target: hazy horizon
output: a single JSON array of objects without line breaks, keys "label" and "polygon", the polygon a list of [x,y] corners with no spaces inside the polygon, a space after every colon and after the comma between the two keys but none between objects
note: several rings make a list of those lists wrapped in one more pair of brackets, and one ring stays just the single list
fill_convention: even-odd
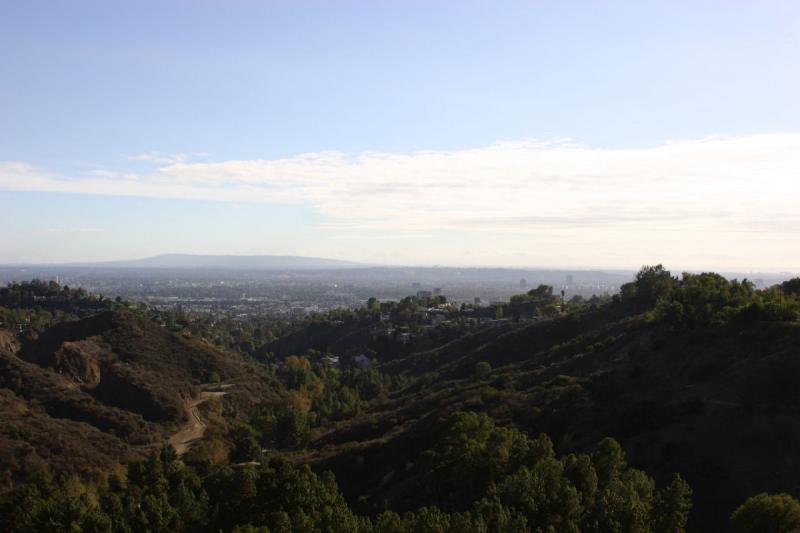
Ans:
[{"label": "hazy horizon", "polygon": [[[616,266],[592,265],[584,266],[562,265],[545,266],[539,265],[511,265],[495,264],[475,265],[453,264],[425,264],[369,263],[337,258],[306,256],[262,254],[199,254],[166,253],[145,257],[122,258],[113,260],[96,262],[86,261],[62,262],[16,262],[0,263],[0,268],[77,268],[85,266],[103,268],[145,268],[182,269],[189,268],[226,270],[225,266],[210,266],[204,263],[176,266],[139,266],[138,263],[147,263],[148,261],[174,257],[206,259],[281,259],[318,260],[323,263],[318,266],[304,266],[299,269],[311,268],[322,270],[332,268],[337,270],[354,269],[438,269],[489,270],[494,269],[518,271],[540,271],[634,273],[646,265]],[[798,272],[784,269],[718,269],[717,272],[725,274],[763,274],[777,276],[794,276]],[[685,267],[678,265],[663,265],[674,273],[714,271],[714,269]],[[252,268],[256,270],[266,267],[253,267],[237,266],[233,269],[243,269]],[[290,269],[295,267],[275,266],[268,269]],[[325,266],[327,261],[340,263],[336,265]]]}]

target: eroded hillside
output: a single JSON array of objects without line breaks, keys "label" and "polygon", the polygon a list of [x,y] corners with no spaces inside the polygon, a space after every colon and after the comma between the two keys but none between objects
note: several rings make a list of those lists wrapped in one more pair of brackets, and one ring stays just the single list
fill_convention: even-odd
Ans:
[{"label": "eroded hillside", "polygon": [[200,393],[199,386],[210,380],[241,384],[231,392],[230,408],[252,405],[260,385],[240,357],[219,350],[200,340],[187,338],[166,330],[145,317],[123,310],[104,312],[81,320],[61,322],[39,333],[32,331],[18,337],[5,330],[0,338],[0,385],[3,389],[4,415],[0,446],[10,452],[2,455],[5,487],[34,475],[39,467],[51,466],[55,470],[81,471],[91,467],[100,469],[141,456],[158,447],[189,421],[191,403]]}]

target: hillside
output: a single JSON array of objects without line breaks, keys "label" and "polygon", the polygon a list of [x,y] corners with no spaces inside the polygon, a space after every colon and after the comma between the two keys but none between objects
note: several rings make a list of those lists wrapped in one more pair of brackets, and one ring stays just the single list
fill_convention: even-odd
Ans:
[{"label": "hillside", "polygon": [[[710,335],[700,332],[671,333],[635,318],[602,324],[570,339],[560,331],[582,327],[569,317],[552,324],[523,327],[463,351],[452,346],[408,358],[408,364],[419,367],[421,358],[436,361],[437,375],[392,395],[388,404],[352,420],[311,444],[321,468],[333,468],[347,495],[370,494],[375,501],[388,500],[393,508],[413,508],[427,483],[427,467],[418,460],[434,439],[439,425],[454,410],[486,412],[496,420],[522,428],[529,434],[548,433],[563,453],[588,450],[605,436],[616,437],[627,451],[630,463],[663,479],[678,471],[695,490],[694,524],[717,524],[724,521],[736,505],[754,492],[786,490],[800,485],[800,467],[792,463],[793,452],[782,444],[800,440],[800,424],[795,417],[800,407],[800,325],[755,324],[743,329],[725,329]],[[478,361],[488,362],[494,368],[485,378],[475,376]],[[392,361],[391,367],[402,366],[402,361]]]},{"label": "hillside", "polygon": [[[673,472],[679,472],[694,489],[694,510],[690,522],[697,531],[722,529],[733,509],[747,497],[760,491],[796,493],[800,485],[800,470],[787,443],[800,442],[800,324],[794,311],[757,302],[751,288],[714,277],[690,277],[657,308],[632,296],[594,311],[588,310],[545,321],[478,330],[433,349],[427,348],[404,355],[378,351],[379,371],[417,376],[409,386],[389,394],[387,401],[334,426],[311,442],[302,456],[322,470],[333,469],[350,501],[360,501],[365,510],[381,501],[398,510],[415,509],[422,500],[448,506],[430,491],[432,467],[425,457],[450,414],[459,410],[482,412],[502,424],[523,429],[528,435],[549,434],[561,453],[588,451],[606,435],[620,441],[631,464],[666,482]],[[696,295],[696,286],[721,288],[728,295]],[[343,349],[330,330],[324,330],[325,345]],[[319,342],[321,327],[314,324],[307,337],[312,344]],[[343,339],[352,338],[353,325],[341,324]],[[681,302],[682,316],[674,315],[675,302]]]},{"label": "hillside", "polygon": [[153,446],[158,447],[189,419],[189,402],[200,394],[200,384],[213,380],[240,384],[230,393],[229,408],[251,405],[258,385],[241,359],[198,341],[168,331],[146,318],[125,310],[103,312],[82,320],[61,322],[39,333],[32,331],[18,337],[0,329],[0,380],[4,404],[0,448],[10,451],[2,455],[5,487],[34,473],[26,464],[48,465],[55,470],[81,471],[90,468],[103,468],[145,455]]},{"label": "hillside", "polygon": [[[800,442],[800,279],[759,291],[750,283],[707,273],[674,276],[660,266],[645,268],[613,298],[563,301],[543,284],[502,304],[457,307],[442,297],[383,302],[372,299],[360,310],[339,310],[294,323],[283,336],[256,349],[257,361],[217,350],[201,338],[218,326],[203,318],[167,327],[125,307],[0,338],[3,417],[2,436],[7,488],[27,479],[33,481],[0,501],[17,530],[34,530],[48,523],[51,505],[65,513],[58,523],[85,527],[97,518],[138,530],[159,519],[163,530],[215,531],[266,525],[272,530],[393,532],[536,531],[551,525],[555,531],[727,531],[740,504],[786,506],[786,513],[743,507],[737,527],[746,532],[765,530],[748,512],[759,512],[766,521],[800,515],[800,468],[793,459],[794,443]],[[46,470],[105,473],[129,459],[125,483],[88,483],[65,499],[59,494],[75,480],[40,480],[29,473]],[[169,441],[184,454],[180,459],[171,448],[156,449]]]}]

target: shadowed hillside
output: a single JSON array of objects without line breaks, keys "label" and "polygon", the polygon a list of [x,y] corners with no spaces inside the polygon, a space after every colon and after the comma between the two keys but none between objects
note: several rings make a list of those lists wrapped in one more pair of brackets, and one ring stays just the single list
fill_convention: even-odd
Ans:
[{"label": "shadowed hillside", "polygon": [[[211,531],[262,524],[276,530],[395,532],[428,531],[535,531],[551,526],[557,531],[726,531],[732,520],[743,532],[764,530],[741,525],[800,516],[800,504],[790,497],[800,489],[800,469],[793,459],[793,443],[800,442],[800,281],[757,291],[751,283],[707,273],[674,276],[660,266],[646,267],[613,298],[563,301],[546,285],[490,307],[454,306],[442,296],[382,303],[372,298],[363,309],[334,311],[292,324],[286,335],[257,349],[258,362],[218,350],[201,339],[216,331],[206,319],[163,327],[141,313],[120,309],[0,337],[3,418],[2,435],[6,489],[25,479],[32,480],[0,502],[20,523],[35,529],[47,520],[49,505],[73,512],[76,499],[59,499],[59,489],[74,482],[36,476],[39,471],[108,473],[118,462],[132,459],[125,476],[132,485],[90,483],[78,492],[101,503],[83,506],[71,523],[90,524],[94,518],[144,526],[148,520],[167,520],[161,529]],[[146,511],[117,506],[115,497],[147,502],[150,493],[162,502]],[[171,436],[183,456],[168,448],[152,453]],[[19,514],[27,504],[38,510]]]},{"label": "shadowed hillside", "polygon": [[389,395],[387,402],[334,428],[309,445],[316,463],[335,472],[345,493],[354,500],[368,493],[372,502],[387,502],[392,508],[411,509],[436,494],[430,493],[432,465],[425,458],[444,420],[457,409],[484,412],[500,423],[524,429],[529,434],[547,433],[562,453],[588,450],[605,436],[616,437],[627,451],[630,463],[666,481],[673,472],[679,472],[694,489],[695,510],[691,522],[698,530],[723,524],[737,504],[757,491],[800,490],[800,467],[793,461],[792,448],[784,443],[800,441],[800,392],[800,327],[793,292],[756,292],[747,283],[729,282],[714,275],[690,276],[674,281],[668,273],[656,272],[651,280],[644,279],[633,285],[611,305],[595,311],[584,311],[541,322],[515,324],[472,333],[438,347],[391,357],[378,367],[389,373],[406,372],[420,377],[409,386]]}]

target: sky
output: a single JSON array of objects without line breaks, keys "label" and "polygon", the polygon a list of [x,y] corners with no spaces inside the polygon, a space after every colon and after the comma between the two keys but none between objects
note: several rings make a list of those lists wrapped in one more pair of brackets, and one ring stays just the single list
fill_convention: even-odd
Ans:
[{"label": "sky", "polygon": [[246,1],[240,0],[0,1],[0,259],[0,263],[124,260],[166,253],[310,255],[392,265],[430,265],[631,268],[660,262],[673,269],[800,271],[800,3],[795,0],[547,1]]}]

